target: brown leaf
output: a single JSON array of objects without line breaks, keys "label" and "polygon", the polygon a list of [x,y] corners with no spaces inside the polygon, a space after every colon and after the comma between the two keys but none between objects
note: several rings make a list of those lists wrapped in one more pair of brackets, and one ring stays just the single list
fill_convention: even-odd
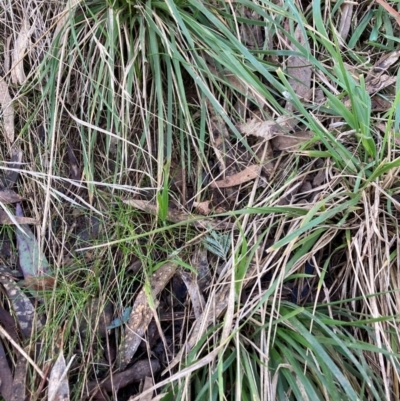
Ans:
[{"label": "brown leaf", "polygon": [[67,374],[68,369],[65,362],[65,359],[62,352],[61,352],[54,365],[51,371],[48,386],[48,401],[69,401],[69,386]]},{"label": "brown leaf", "polygon": [[286,151],[290,150],[294,150],[304,143],[311,139],[313,137],[313,133],[309,131],[300,131],[291,136],[287,135],[280,135],[276,137],[271,140],[273,148],[276,150]]},{"label": "brown leaf", "polygon": [[[220,221],[215,221],[211,219],[207,219],[202,216],[187,213],[183,213],[169,208],[167,215],[167,220],[177,223],[182,222],[187,222],[193,225],[197,228],[202,229],[211,229],[218,230],[231,229],[233,226],[233,224]],[[148,201],[132,199],[130,200],[124,200],[123,202],[145,212],[158,216],[157,206]]]},{"label": "brown leaf", "polygon": [[28,19],[23,19],[19,33],[17,38],[14,44],[14,49],[12,55],[11,78],[13,84],[18,84],[22,85],[26,80],[26,76],[24,70],[23,61],[25,54],[26,50],[29,45],[31,33],[31,28]]},{"label": "brown leaf", "polygon": [[119,361],[120,369],[124,369],[130,362],[137,350],[147,330],[149,324],[153,317],[154,310],[149,304],[149,295],[153,298],[150,300],[156,304],[155,298],[164,288],[176,272],[177,265],[170,262],[168,262],[156,270],[150,278],[150,282],[151,294],[147,294],[145,287],[141,290],[136,298],[128,321],[126,325],[124,337],[120,348],[118,357]]},{"label": "brown leaf", "polygon": [[11,96],[10,97],[8,86],[4,79],[0,79],[0,106],[1,114],[3,121],[4,129],[6,140],[11,145],[14,141],[15,136],[14,117],[14,108],[13,108]]},{"label": "brown leaf", "polygon": [[26,217],[16,216],[7,213],[3,210],[0,210],[0,224],[7,225],[11,225],[16,224],[20,225],[25,224],[37,225],[38,221],[35,219]]},{"label": "brown leaf", "polygon": [[210,185],[211,188],[227,188],[239,185],[245,183],[254,179],[258,177],[259,173],[260,173],[261,167],[256,165],[252,165],[246,168],[238,173],[225,178],[225,179],[213,182]]}]

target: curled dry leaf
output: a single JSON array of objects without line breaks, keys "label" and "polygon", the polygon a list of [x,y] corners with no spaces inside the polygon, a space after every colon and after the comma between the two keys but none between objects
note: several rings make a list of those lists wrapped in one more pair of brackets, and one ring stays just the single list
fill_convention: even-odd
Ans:
[{"label": "curled dry leaf", "polygon": [[258,177],[259,173],[260,173],[261,167],[257,165],[252,165],[246,168],[238,173],[225,178],[225,179],[213,182],[210,185],[211,188],[227,188],[239,185],[245,183],[254,179]]},{"label": "curled dry leaf", "polygon": [[11,79],[13,84],[18,84],[22,85],[26,80],[26,76],[24,70],[23,61],[25,54],[27,47],[28,49],[31,33],[31,28],[28,20],[24,19],[22,22],[20,31],[16,40],[14,44],[14,49],[12,55],[11,75]]},{"label": "curled dry leaf", "polygon": [[[120,369],[124,369],[130,362],[137,350],[142,340],[153,317],[154,312],[149,302],[156,303],[155,298],[164,288],[174,275],[177,268],[176,264],[168,262],[156,270],[150,278],[150,283],[151,293],[148,294],[145,287],[141,290],[136,298],[128,321],[126,326],[123,340],[120,348],[118,357]],[[150,296],[152,299],[148,300]]]},{"label": "curled dry leaf", "polygon": [[272,145],[274,150],[278,150],[285,151],[294,150],[304,143],[311,139],[313,137],[313,133],[309,131],[301,131],[294,134],[290,136],[286,135],[281,135],[277,136],[271,140]]},{"label": "curled dry leaf", "polygon": [[0,79],[0,102],[1,114],[3,121],[6,142],[10,144],[14,142],[15,135],[14,118],[14,108],[13,108],[11,96],[10,97],[8,86],[4,79]]},{"label": "curled dry leaf", "polygon": [[[172,209],[169,209],[167,213],[167,220],[177,223],[182,222],[182,223],[187,222],[197,228],[202,229],[209,229],[220,230],[231,229],[233,228],[233,224],[220,221],[216,221],[209,219],[204,218],[203,216],[180,212]],[[123,202],[145,212],[152,214],[157,216],[157,206],[148,201],[131,199],[132,200],[124,200]]]}]

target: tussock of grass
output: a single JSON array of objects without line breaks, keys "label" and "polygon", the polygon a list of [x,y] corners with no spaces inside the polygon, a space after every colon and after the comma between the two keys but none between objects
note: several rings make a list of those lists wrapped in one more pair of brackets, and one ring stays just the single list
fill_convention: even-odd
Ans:
[{"label": "tussock of grass", "polygon": [[[123,332],[120,327],[104,340],[99,334],[104,309],[110,304],[119,318],[158,264],[170,260],[191,268],[193,253],[207,248],[211,280],[205,295],[204,319],[192,348],[186,346],[196,325],[189,300],[177,300],[176,281],[162,293],[161,304],[184,316],[182,324],[160,321],[169,345],[161,354],[166,376],[155,375],[155,387],[165,400],[248,399],[271,400],[386,400],[399,398],[398,357],[399,264],[398,249],[399,172],[400,162],[398,153],[399,99],[396,82],[378,94],[391,105],[383,111],[374,108],[375,94],[368,89],[368,72],[380,57],[395,50],[397,28],[389,14],[378,6],[356,5],[353,12],[361,23],[352,22],[348,40],[337,35],[345,3],[248,1],[203,3],[197,1],[134,2],[116,1],[59,2],[37,3],[0,2],[0,41],[2,74],[12,92],[17,138],[23,157],[17,189],[26,199],[25,212],[42,222],[35,232],[53,268],[57,286],[44,293],[40,312],[48,318],[44,330],[31,338],[32,344],[40,338],[42,349],[36,360],[40,365],[56,357],[61,346],[67,360],[76,355],[70,374],[72,400],[87,397],[87,383],[114,371],[109,355],[119,347]],[[223,178],[229,168],[242,169],[250,164],[265,164],[253,138],[243,136],[237,125],[253,119],[276,121],[280,116],[293,116],[298,131],[312,131],[313,138],[293,151],[268,154],[275,169],[236,189],[212,190],[212,182]],[[169,208],[190,214],[193,202],[212,201],[214,221],[232,222],[232,230],[203,232],[185,221],[172,224],[167,218]],[[30,21],[31,33],[23,63],[28,77],[23,84],[12,83],[10,70],[5,72],[7,37],[17,38],[23,19]],[[303,57],[313,69],[309,100],[298,97],[285,67],[290,57]],[[123,201],[134,197],[158,206],[158,216],[128,207]],[[10,171],[11,146],[1,145],[2,171]],[[33,371],[27,384],[32,392],[38,380]],[[93,328],[82,333],[82,321],[90,322]],[[100,303],[97,310],[88,308],[95,298]],[[142,348],[142,355],[150,358],[152,350]],[[394,66],[385,73],[394,75]]]}]

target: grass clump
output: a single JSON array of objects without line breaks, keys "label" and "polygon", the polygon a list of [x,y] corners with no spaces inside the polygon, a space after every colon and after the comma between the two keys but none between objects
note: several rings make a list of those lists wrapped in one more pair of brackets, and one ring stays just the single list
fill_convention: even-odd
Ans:
[{"label": "grass clump", "polygon": [[[154,391],[163,399],[370,400],[398,399],[398,209],[398,121],[396,27],[390,13],[377,6],[313,2],[260,2],[134,1],[117,0],[35,4],[20,8],[15,1],[5,5],[0,17],[7,22],[0,32],[2,49],[12,35],[14,50],[24,24],[30,26],[30,43],[26,42],[22,71],[13,58],[12,69],[26,75],[24,80],[14,78],[3,57],[1,64],[12,99],[18,136],[1,147],[5,175],[15,170],[20,174],[13,187],[24,199],[24,211],[39,220],[35,235],[53,267],[55,286],[40,293],[40,314],[45,320],[39,364],[54,358],[61,349],[68,360],[76,356],[70,372],[71,400],[93,396],[93,382],[118,377],[116,362],[129,325],[122,317],[144,288],[152,315],[133,361],[156,358],[165,375],[151,370],[152,390],[143,390],[136,384],[104,391],[114,398]],[[152,298],[153,278],[166,262],[176,265],[176,273],[167,287]],[[31,392],[39,380],[33,372],[26,386]],[[23,164],[10,165],[13,154],[22,153]],[[378,61],[387,54],[390,61]]]}]

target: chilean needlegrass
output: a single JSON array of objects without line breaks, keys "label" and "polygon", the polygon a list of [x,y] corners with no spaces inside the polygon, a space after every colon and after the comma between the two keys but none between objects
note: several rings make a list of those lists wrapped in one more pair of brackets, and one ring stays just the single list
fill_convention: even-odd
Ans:
[{"label": "chilean needlegrass", "polygon": [[[396,138],[400,119],[399,96],[385,95],[393,104],[384,113],[374,112],[364,78],[358,75],[358,65],[376,62],[365,57],[368,49],[394,50],[395,37],[390,17],[380,9],[367,10],[360,4],[361,23],[353,29],[346,48],[337,34],[343,0],[334,3],[315,1],[303,10],[299,2],[246,1],[202,3],[194,0],[174,2],[92,1],[39,5],[30,1],[28,8],[4,7],[13,16],[1,36],[3,47],[9,34],[17,35],[21,19],[35,20],[32,30],[36,45],[25,61],[32,67],[24,85],[14,88],[20,128],[19,142],[28,165],[20,167],[19,193],[30,200],[28,210],[42,223],[36,232],[53,267],[57,285],[43,294],[42,312],[48,320],[41,334],[41,363],[55,357],[61,345],[67,359],[77,354],[71,373],[71,400],[86,397],[86,382],[113,372],[111,363],[104,357],[99,330],[103,312],[111,302],[115,316],[121,316],[149,275],[162,261],[171,260],[191,269],[191,254],[201,246],[208,250],[213,278],[206,293],[208,314],[193,348],[186,347],[192,321],[171,336],[174,346],[187,349],[177,367],[155,378],[155,386],[166,400],[323,400],[395,399],[399,398],[397,312],[399,308],[398,203],[399,184],[396,177],[400,166]],[[313,137],[298,150],[273,156],[282,162],[265,182],[258,178],[218,218],[235,222],[235,230],[198,232],[187,222],[168,223],[167,212],[173,206],[186,213],[193,201],[206,201],[218,149],[212,137],[216,126],[227,133],[235,155],[242,147],[254,158],[251,142],[242,136],[236,124],[257,117],[264,121],[286,116],[295,117],[298,129],[313,132]],[[314,77],[309,91],[321,94],[323,100],[303,102],[294,91],[284,68],[289,57],[302,57],[310,64]],[[132,209],[122,201],[139,197],[157,204],[158,216]],[[253,39],[244,44],[243,33],[251,27],[262,27],[263,43],[257,48]],[[174,190],[175,169],[181,169],[191,190]],[[297,189],[320,172],[322,182],[302,192]],[[106,347],[108,354],[119,345],[121,332],[119,327]],[[82,234],[95,220],[101,222],[98,236]],[[222,316],[212,316],[219,302],[227,304]],[[165,369],[174,355],[165,349]],[[94,298],[98,301],[98,309],[88,309]],[[368,33],[370,42],[364,44],[360,39]],[[92,325],[92,330],[80,330],[83,324]],[[36,378],[33,374],[29,385],[34,389]],[[300,31],[307,44],[298,39]],[[59,18],[43,18],[46,13]]]}]

